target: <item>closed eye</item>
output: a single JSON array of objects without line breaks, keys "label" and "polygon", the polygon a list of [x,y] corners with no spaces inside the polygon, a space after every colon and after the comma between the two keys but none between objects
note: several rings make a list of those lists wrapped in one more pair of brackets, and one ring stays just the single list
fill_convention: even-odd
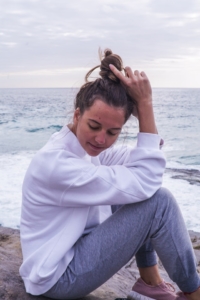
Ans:
[{"label": "closed eye", "polygon": [[89,124],[88,123],[89,128],[93,130],[97,130],[101,128],[98,127],[94,127]]},{"label": "closed eye", "polygon": [[[98,127],[94,126],[91,126],[89,123],[88,125],[91,130],[92,130],[96,131],[101,129],[101,127],[97,126]],[[120,133],[118,132],[114,133],[110,131],[106,132],[109,134],[107,135],[114,136],[118,134]]]},{"label": "closed eye", "polygon": [[108,130],[108,134],[112,136],[114,136],[118,134],[118,131],[117,133],[113,133],[109,131]]}]

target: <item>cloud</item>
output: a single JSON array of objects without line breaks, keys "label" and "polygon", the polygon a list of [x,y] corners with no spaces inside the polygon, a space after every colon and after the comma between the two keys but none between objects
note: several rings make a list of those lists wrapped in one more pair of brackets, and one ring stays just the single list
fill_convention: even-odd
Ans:
[{"label": "cloud", "polygon": [[18,44],[14,42],[1,42],[1,46],[2,45],[6,47],[12,48],[16,46]]},{"label": "cloud", "polygon": [[22,0],[2,0],[0,26],[1,73],[8,74],[15,74],[35,72],[35,77],[38,70],[49,70],[49,74],[54,70],[76,69],[81,68],[86,69],[98,64],[98,57],[97,53],[99,45],[103,48],[109,47],[124,58],[125,63],[134,67],[146,66],[152,72],[159,63],[159,68],[166,68],[165,62],[173,62],[184,66],[184,61],[191,57],[199,59],[198,54],[200,50],[200,12],[199,0],[178,0],[174,2],[165,0],[131,0],[120,1],[116,0],[75,0],[71,1],[59,0],[28,1]]},{"label": "cloud", "polygon": [[83,72],[84,70],[85,74],[88,70],[87,68],[70,68],[66,69],[62,68],[64,69],[43,69],[28,71],[10,72],[6,74],[7,73],[1,72],[0,73],[0,77],[15,76],[51,76],[57,74],[68,74],[73,72],[77,73],[78,72]]},{"label": "cloud", "polygon": [[150,0],[148,4],[149,8],[154,12],[157,12],[170,15],[177,15],[192,13],[197,9],[199,8],[199,2],[196,0],[189,0],[191,1],[186,0],[176,1],[162,0],[156,1],[158,0]]}]

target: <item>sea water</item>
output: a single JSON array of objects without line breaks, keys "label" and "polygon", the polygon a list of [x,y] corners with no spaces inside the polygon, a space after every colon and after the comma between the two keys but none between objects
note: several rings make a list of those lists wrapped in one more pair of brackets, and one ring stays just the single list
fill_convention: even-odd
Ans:
[{"label": "sea water", "polygon": [[[71,88],[63,89],[0,89],[0,225],[15,228],[19,228],[20,221],[21,199],[21,189],[24,176],[27,168],[34,154],[46,143],[50,136],[72,120],[73,104],[77,89]],[[185,220],[188,229],[192,229],[196,231],[200,231],[200,111],[199,107],[200,101],[200,89],[153,89],[153,96],[156,121],[159,134],[164,139],[165,143],[163,149],[167,159],[167,168],[163,180],[163,186],[171,190],[179,204]],[[135,145],[138,129],[138,123],[136,119],[132,117],[124,127],[124,128],[117,143],[124,143]]]}]

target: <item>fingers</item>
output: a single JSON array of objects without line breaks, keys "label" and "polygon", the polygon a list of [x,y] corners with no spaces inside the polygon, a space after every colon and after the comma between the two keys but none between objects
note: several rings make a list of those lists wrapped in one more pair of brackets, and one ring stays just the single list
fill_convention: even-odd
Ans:
[{"label": "fingers", "polygon": [[118,70],[114,65],[110,64],[109,66],[111,70],[116,76],[117,77],[118,77],[121,82],[124,83],[126,82],[126,77],[121,73],[122,72]]},{"label": "fingers", "polygon": [[144,71],[143,71],[139,74],[143,77],[147,77]]},{"label": "fingers", "polygon": [[127,66],[126,68],[125,66],[125,72],[126,70],[127,77],[132,77],[133,75],[133,73],[131,68]]},{"label": "fingers", "polygon": [[124,71],[125,77],[128,77],[128,75],[125,68],[123,69]]},{"label": "fingers", "polygon": [[144,71],[140,72],[137,70],[136,70],[133,72],[131,68],[127,66],[127,67],[124,68],[125,73],[125,77],[122,73],[122,72],[117,69],[114,65],[110,64],[109,66],[112,72],[119,78],[122,83],[127,83],[127,79],[129,78],[129,79],[131,78],[136,79],[138,77],[147,78],[147,77]]},{"label": "fingers", "polygon": [[135,76],[147,77],[144,71],[139,72],[138,70],[135,70],[134,73]]},{"label": "fingers", "polygon": [[126,67],[125,69],[128,75],[128,77],[134,76],[138,77],[142,76],[140,77],[147,77],[144,71],[139,72],[138,70],[135,70],[133,73],[132,70],[130,67]]},{"label": "fingers", "polygon": [[134,75],[139,76],[140,74],[138,70],[135,70],[134,73]]},{"label": "fingers", "polygon": [[[153,102],[152,101],[152,91],[150,83],[148,79],[148,78],[144,72],[140,72],[137,70],[134,71],[134,73],[130,67],[127,67],[123,70],[125,71],[125,75],[120,71],[113,65],[109,65],[110,69],[114,73],[116,77],[118,77],[121,83],[124,87],[131,98],[135,105],[135,106],[140,105],[140,107],[144,105],[148,102],[149,103]],[[135,112],[133,112],[137,117],[138,113],[136,110]]]}]

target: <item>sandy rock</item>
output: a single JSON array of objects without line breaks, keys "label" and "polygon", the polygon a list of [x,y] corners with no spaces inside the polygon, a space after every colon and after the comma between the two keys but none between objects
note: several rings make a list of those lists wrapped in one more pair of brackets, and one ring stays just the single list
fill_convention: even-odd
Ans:
[{"label": "sandy rock", "polygon": [[[19,230],[16,230],[8,228],[0,227],[0,267],[1,265],[0,274],[0,300],[32,300],[30,299],[46,300],[51,299],[40,296],[33,296],[25,292],[24,286],[21,278],[19,275],[19,267],[22,261],[22,256],[19,235]],[[138,276],[138,271],[136,267],[135,257],[131,261],[102,286],[83,299],[88,300],[107,300],[114,299],[120,297],[125,297],[130,290],[135,281]],[[200,271],[200,233],[189,231],[197,259],[199,273]],[[159,261],[159,265],[160,271],[162,276],[166,281],[171,282],[168,276],[161,263]],[[174,287],[178,290],[177,286],[173,283]]]}]

